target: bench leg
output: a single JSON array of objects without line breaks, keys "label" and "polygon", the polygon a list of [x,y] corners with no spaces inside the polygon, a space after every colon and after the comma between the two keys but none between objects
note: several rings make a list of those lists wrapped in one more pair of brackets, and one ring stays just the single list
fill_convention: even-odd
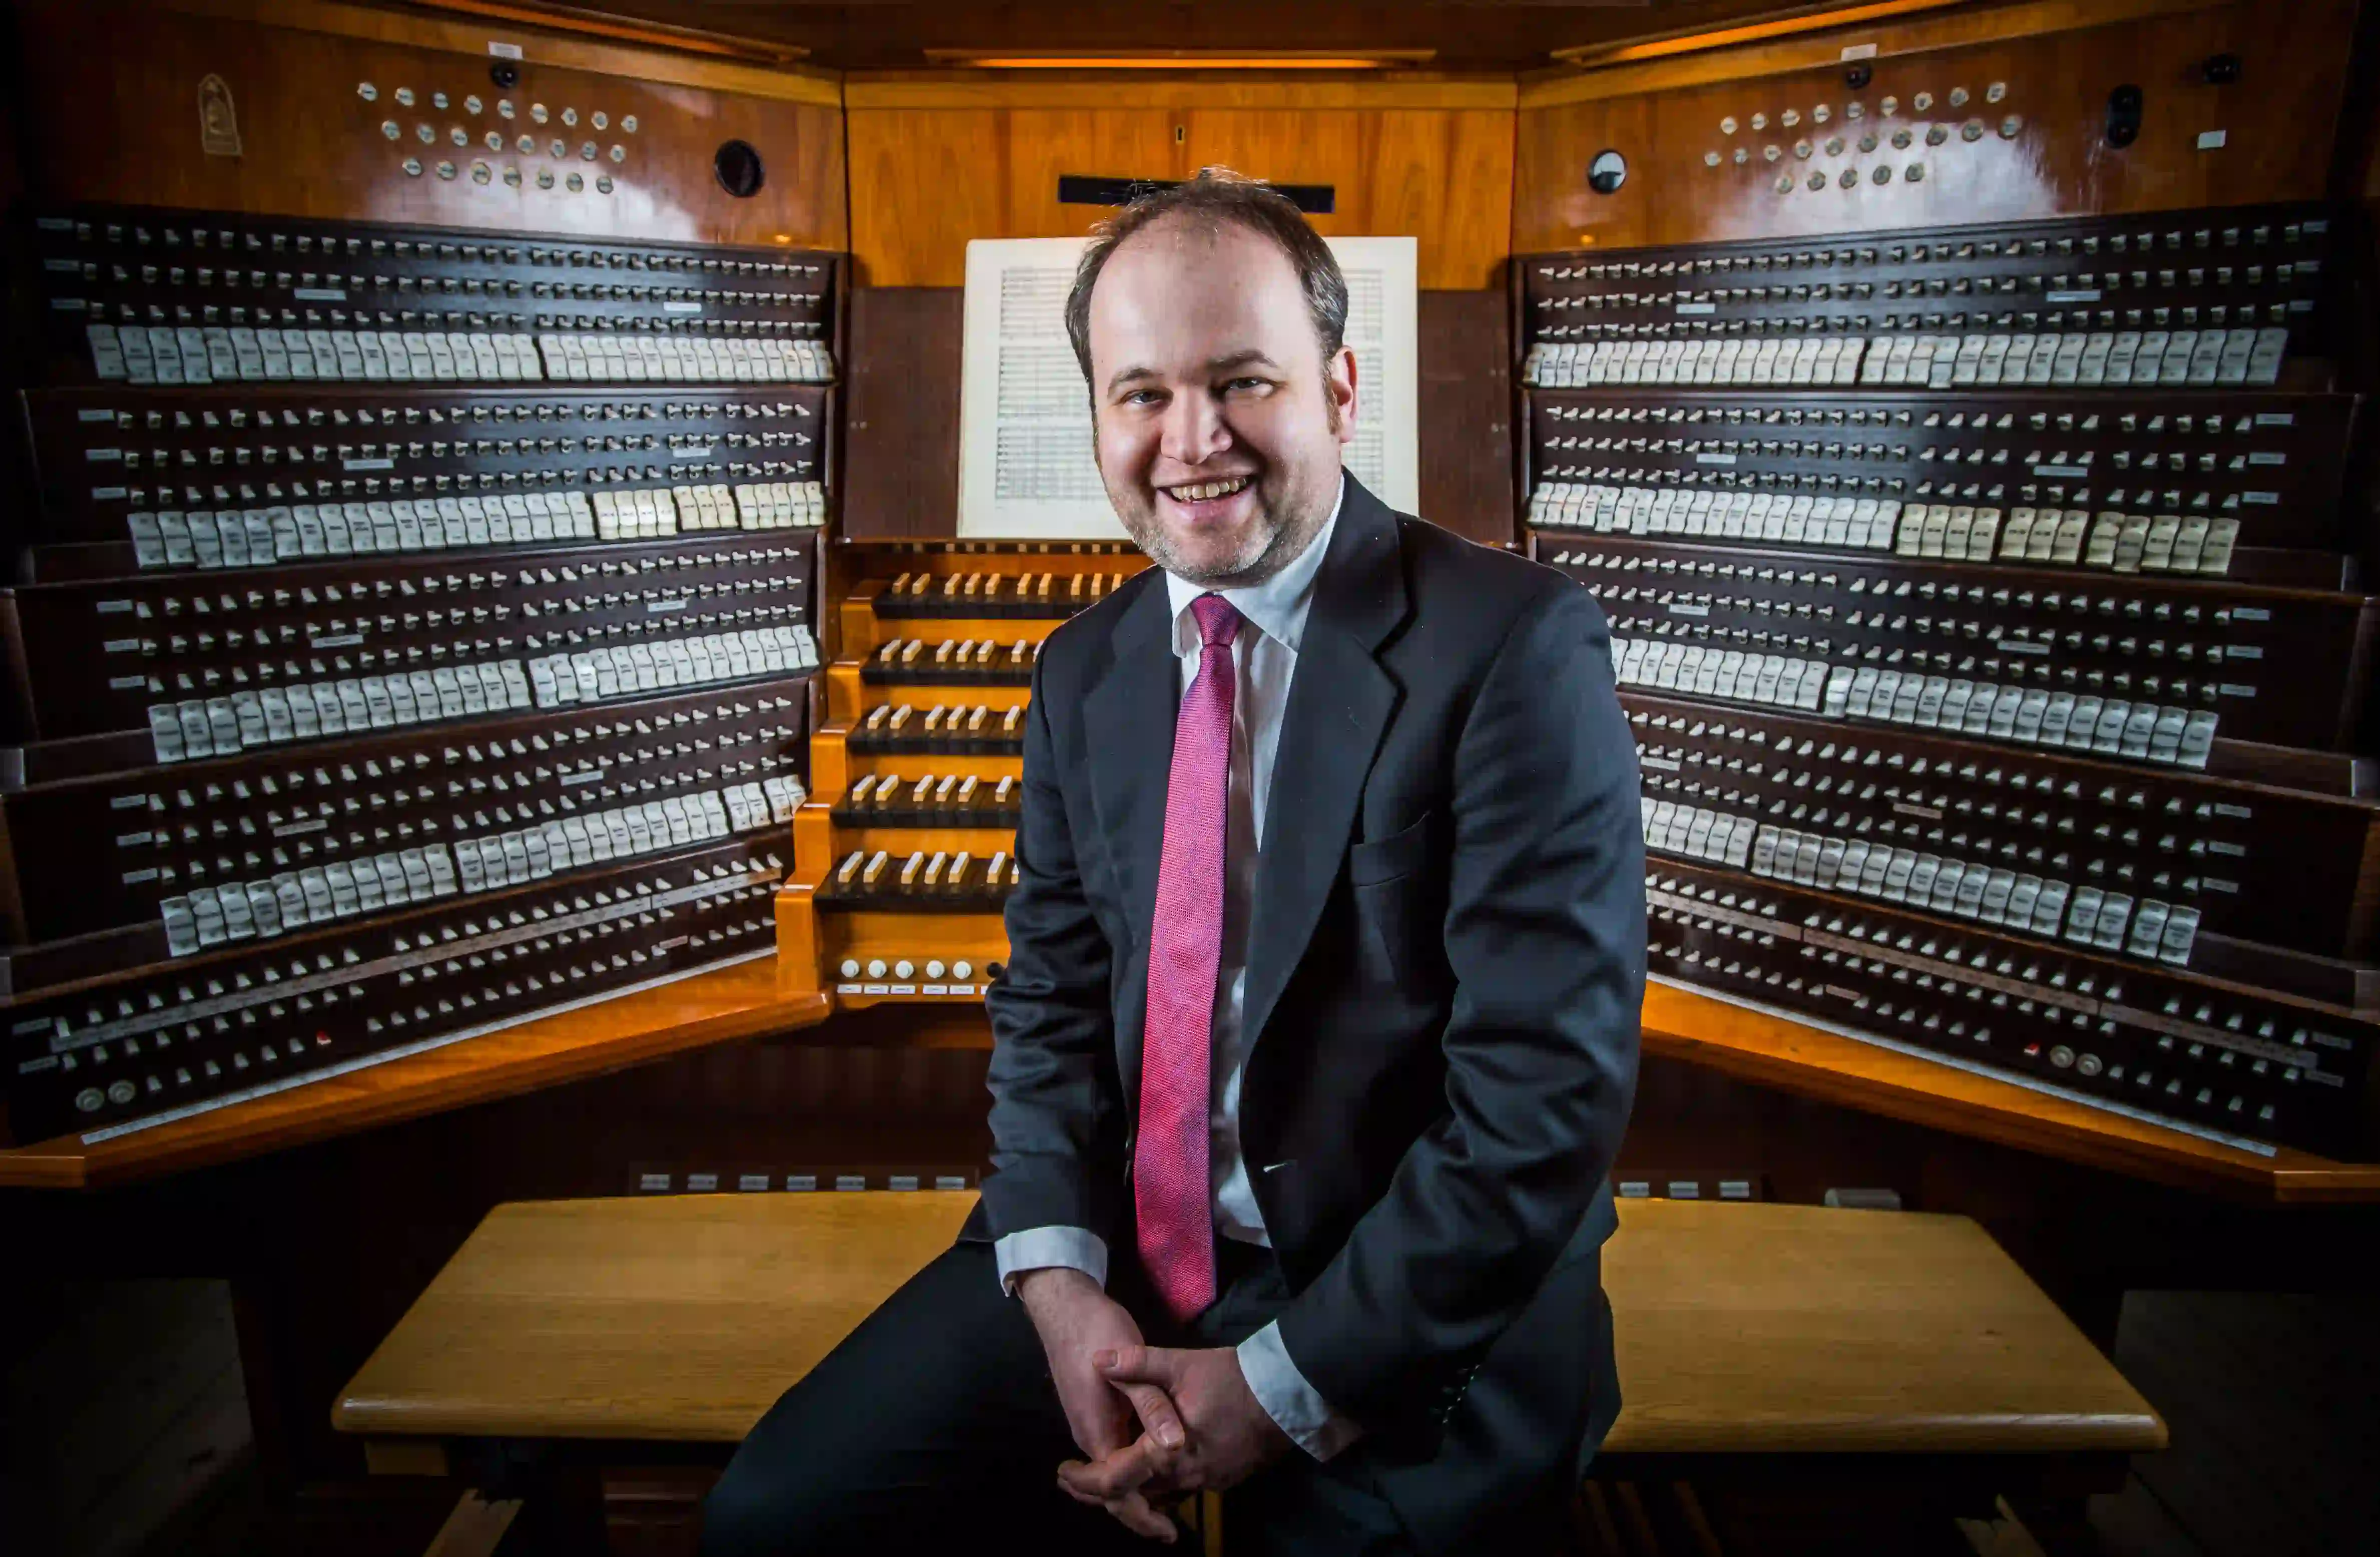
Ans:
[{"label": "bench leg", "polygon": [[424,1557],[491,1557],[520,1512],[521,1502],[516,1499],[489,1502],[475,1490],[465,1492],[425,1552]]}]

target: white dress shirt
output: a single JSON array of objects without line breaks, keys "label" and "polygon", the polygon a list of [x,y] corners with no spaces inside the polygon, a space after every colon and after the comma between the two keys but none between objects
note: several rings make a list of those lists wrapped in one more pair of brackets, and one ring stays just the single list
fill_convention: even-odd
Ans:
[{"label": "white dress shirt", "polygon": [[[1343,477],[1339,505],[1304,553],[1274,577],[1251,588],[1214,590],[1169,574],[1166,579],[1182,694],[1186,695],[1198,668],[1203,640],[1189,605],[1204,593],[1218,592],[1243,618],[1232,644],[1235,685],[1228,798],[1223,927],[1212,1023],[1209,1150],[1213,1216],[1221,1236],[1269,1247],[1239,1137],[1239,1101],[1250,1035],[1243,1031],[1249,924],[1275,756],[1316,583],[1343,502]],[[1289,1357],[1276,1324],[1268,1324],[1237,1348],[1243,1373],[1257,1400],[1288,1436],[1317,1459],[1328,1459],[1360,1434],[1356,1424],[1334,1414]],[[1004,1287],[1027,1270],[1053,1267],[1079,1269],[1104,1285],[1109,1255],[1103,1240],[1085,1228],[1052,1226],[1021,1230],[997,1241],[996,1260]]]}]

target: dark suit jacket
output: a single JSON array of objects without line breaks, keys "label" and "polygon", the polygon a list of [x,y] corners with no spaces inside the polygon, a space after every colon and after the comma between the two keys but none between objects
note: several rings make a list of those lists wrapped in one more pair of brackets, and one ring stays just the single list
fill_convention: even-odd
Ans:
[{"label": "dark suit jacket", "polygon": [[[1391,512],[1351,479],[1317,586],[1280,737],[1252,911],[1240,1128],[1254,1192],[1293,1298],[1278,1319],[1289,1356],[1334,1408],[1363,1424],[1386,1491],[1427,1547],[1447,1550],[1526,1480],[1571,1477],[1616,1409],[1597,1253],[1615,1224],[1606,1178],[1629,1113],[1636,1065],[1645,937],[1637,763],[1614,687],[1605,620],[1588,594],[1552,571]],[[1052,635],[1038,662],[1026,728],[1017,885],[1007,902],[1010,961],[991,992],[994,1168],[969,1234],[981,1238],[1056,1223],[1097,1231],[1119,1260],[1135,1258],[1129,1186],[1150,937],[1180,683],[1163,575],[1154,567]]]}]

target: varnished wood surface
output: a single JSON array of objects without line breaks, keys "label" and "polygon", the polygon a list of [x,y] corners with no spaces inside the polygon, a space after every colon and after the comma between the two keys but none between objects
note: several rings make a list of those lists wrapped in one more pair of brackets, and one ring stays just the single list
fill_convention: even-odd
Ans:
[{"label": "varnished wood surface", "polygon": [[1446,291],[1421,292],[1417,301],[1417,347],[1420,408],[1418,420],[1420,513],[1433,523],[1479,543],[1500,546],[1518,539],[1512,475],[1511,302],[1502,291]]},{"label": "varnished wood surface", "polygon": [[[1621,1231],[1604,1255],[1626,1405],[1605,1447],[1610,1453],[2119,1453],[2161,1448],[2165,1434],[2153,1411],[1982,1230],[1965,1218],[1750,1204],[1622,1201]],[[975,1198],[967,1193],[701,1196],[511,1204],[493,1211],[346,1387],[333,1413],[340,1430],[365,1434],[733,1441],[901,1282],[948,1246]]]},{"label": "varnished wood surface", "polygon": [[893,1290],[951,1244],[976,1198],[967,1191],[750,1195],[516,1203],[496,1208],[350,1381],[333,1410],[335,1427],[370,1434],[615,1438],[732,1442]]},{"label": "varnished wood surface", "polygon": [[840,533],[852,539],[953,538],[956,532],[961,367],[964,313],[963,286],[857,287],[850,294],[848,325],[852,346],[848,362]]},{"label": "varnished wood surface", "polygon": [[1017,71],[965,68],[854,72],[845,79],[844,102],[853,110],[999,108],[1112,109],[1180,107],[1192,101],[1204,109],[1260,110],[1324,110],[1454,109],[1511,111],[1517,101],[1518,84],[1510,78],[1464,76],[1404,69],[1384,74],[1248,70],[1195,71],[1186,66],[1176,69],[1114,70],[1045,68]]},{"label": "varnished wood surface", "polygon": [[1604,1446],[1609,1453],[1932,1453],[2140,1452],[2164,1447],[2165,1430],[2149,1405],[1978,1225],[1965,1217],[1775,1205],[1622,1200],[1620,1231],[1604,1254],[1604,1282],[1612,1304],[1624,1409]]},{"label": "varnished wood surface", "polygon": [[1440,69],[1506,71],[1545,65],[1556,49],[1721,24],[1778,9],[1780,0],[1620,0],[1617,4],[1552,3],[1540,0],[1204,0],[1196,6],[1090,6],[1078,0],[1005,0],[999,5],[889,4],[877,0],[775,6],[750,0],[604,0],[600,9],[809,47],[814,62],[861,71],[913,68],[936,47],[1031,56],[1059,50],[1332,53],[1422,49]]},{"label": "varnished wood surface", "polygon": [[[1835,55],[1867,33],[1826,34],[1824,57],[1779,72],[1766,44],[1525,86],[1518,116],[1512,234],[1513,252],[1661,244],[2315,198],[2323,194],[2344,91],[2354,7],[2349,0],[2148,6],[2131,0],[2063,0],[2056,6],[1963,11],[1895,25],[1893,50],[1870,62],[1873,82],[1854,94]],[[2125,82],[2144,90],[2143,128],[2131,147],[2112,149],[2102,139],[2108,91]],[[1629,178],[1614,195],[1596,195],[1585,183],[1587,162],[1607,147],[1628,158]],[[2244,76],[2233,86],[2206,86],[2196,74],[2202,61],[2227,51],[2241,57]],[[2002,38],[1991,32],[2036,12],[2058,12],[2065,29]],[[1856,172],[1857,186],[1809,191],[1800,180]],[[1929,124],[1949,128],[1946,145],[1925,144]],[[1895,127],[1912,130],[1908,151],[1890,148]],[[1877,152],[1857,152],[1859,136],[1879,131]],[[2010,114],[2023,121],[2012,140],[1998,131]],[[2220,149],[2200,149],[2200,135],[2223,130]],[[1985,127],[1974,143],[1960,133],[1970,119]],[[1773,188],[1780,172],[1798,180],[1791,194]],[[1844,116],[1854,98],[1867,109],[1861,122]],[[1928,113],[1912,106],[1920,91],[1937,98]],[[1888,185],[1869,181],[1879,164],[1894,170]],[[1954,109],[1948,97],[1962,86],[1972,100]],[[1886,95],[1900,100],[1896,117],[1880,114]],[[1991,82],[2006,83],[2003,101],[1986,101]],[[1829,156],[1824,143],[1840,134],[1846,150]],[[1606,94],[1603,87],[1642,79],[1629,91]],[[1797,141],[1813,144],[1810,161],[1794,155]],[[1803,116],[1797,127],[1780,124],[1788,108]],[[1830,108],[1829,123],[1812,122],[1819,104]]]},{"label": "varnished wood surface", "polygon": [[2281,1203],[2380,1201],[2380,1164],[2343,1163],[2283,1148],[2265,1157],[1870,1044],[1682,989],[1649,984],[1643,1010],[1645,1049],[1791,1092],[2182,1187]]},{"label": "varnished wood surface", "polygon": [[[115,1140],[89,1148],[71,1136],[0,1151],[0,1185],[84,1189],[152,1178],[616,1069],[671,1052],[827,1021],[827,1002],[789,989],[771,960],[760,960]],[[2380,1201],[2380,1164],[2345,1163],[2284,1149],[2265,1158],[1667,986],[1649,987],[1644,1013],[1645,1049],[1766,1087],[2169,1185],[2255,1202],[2298,1204]],[[989,1047],[989,1028],[973,1014],[942,1022],[926,1040],[933,1047]],[[830,1023],[820,1036],[874,1042],[877,1029],[848,1015]]]},{"label": "varnished wood surface", "polygon": [[1415,236],[1420,287],[1480,289],[1499,285],[1512,189],[1512,119],[1508,83],[1455,83],[1456,99],[1503,100],[1500,106],[1409,106],[1413,88],[1366,80],[1262,82],[1131,73],[1131,79],[1080,82],[1018,80],[976,72],[847,86],[852,246],[860,284],[885,286],[963,286],[969,239],[1082,236],[1111,210],[1057,201],[1060,175],[1181,179],[1216,163],[1272,182],[1333,186],[1337,209],[1314,222],[1325,236]]},{"label": "varnished wood surface", "polygon": [[[37,201],[126,203],[515,230],[844,249],[847,237],[842,117],[837,106],[688,84],[678,78],[705,71],[731,79],[751,68],[678,59],[648,74],[626,73],[627,51],[611,50],[603,70],[565,67],[532,48],[508,92],[492,86],[483,28],[470,52],[105,0],[70,5],[46,0],[18,9],[27,102],[20,106],[26,189]],[[200,138],[199,88],[211,74],[229,84],[238,124],[240,155],[209,155]],[[766,181],[748,201],[728,195],[711,170],[715,151],[727,139],[744,139],[761,153]],[[479,160],[492,167],[485,186],[469,176]],[[451,182],[434,175],[442,159],[459,169]],[[395,101],[399,86],[417,94],[409,108]],[[522,172],[517,189],[501,180],[507,166]],[[428,170],[415,177],[402,170],[410,156]],[[516,116],[501,118],[497,100],[512,101]],[[492,130],[505,144],[493,152],[480,139]],[[536,187],[540,169],[554,175],[552,189]],[[614,179],[613,194],[597,192],[598,176]],[[546,105],[549,122],[534,123],[531,105]],[[399,125],[400,140],[384,138],[383,121]],[[591,140],[600,153],[589,162],[577,150]],[[591,126],[598,109],[612,120],[605,131]],[[562,124],[563,108],[576,108],[579,123]],[[625,148],[622,164],[608,160],[612,144]],[[523,134],[536,144],[531,155],[516,149]],[[426,124],[436,140],[424,145],[416,131]]]},{"label": "varnished wood surface", "polygon": [[1554,51],[1560,67],[1527,72],[1521,84],[1521,103],[1540,106],[1840,65],[1845,46],[1875,47],[1871,60],[1971,44],[2055,34],[2121,21],[2222,7],[2235,0],[2025,0],[1979,5],[1971,0],[1855,0],[1852,4],[1794,7],[1775,19],[1745,18],[1734,25],[1698,29],[1683,35],[1626,41]]},{"label": "varnished wood surface", "polygon": [[831,1003],[783,984],[771,956],[695,975],[685,979],[90,1146],[71,1136],[0,1151],[0,1186],[95,1188],[186,1171],[612,1071],[680,1051],[815,1025],[826,1018]]},{"label": "varnished wood surface", "polygon": [[683,16],[642,29],[632,23],[605,26],[601,9],[576,6],[580,16],[550,18],[550,25],[535,25],[536,1],[472,5],[469,0],[403,9],[328,0],[152,0],[176,11],[232,20],[260,22],[382,42],[404,43],[489,58],[489,43],[521,44],[526,58],[542,64],[836,107],[841,101],[838,73],[795,64],[808,51],[798,45],[751,43],[675,25]]}]

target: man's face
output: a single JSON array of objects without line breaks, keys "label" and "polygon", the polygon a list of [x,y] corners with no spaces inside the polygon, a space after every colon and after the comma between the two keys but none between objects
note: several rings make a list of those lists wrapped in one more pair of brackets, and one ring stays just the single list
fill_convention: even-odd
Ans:
[{"label": "man's face", "polygon": [[1270,239],[1232,225],[1214,228],[1164,221],[1135,235],[1111,253],[1091,294],[1088,319],[1098,463],[1111,505],[1135,541],[1166,570],[1201,585],[1246,585],[1260,582],[1300,555],[1328,518],[1338,497],[1342,446],[1353,437],[1356,402],[1354,354],[1342,348],[1327,367],[1293,262]]}]

